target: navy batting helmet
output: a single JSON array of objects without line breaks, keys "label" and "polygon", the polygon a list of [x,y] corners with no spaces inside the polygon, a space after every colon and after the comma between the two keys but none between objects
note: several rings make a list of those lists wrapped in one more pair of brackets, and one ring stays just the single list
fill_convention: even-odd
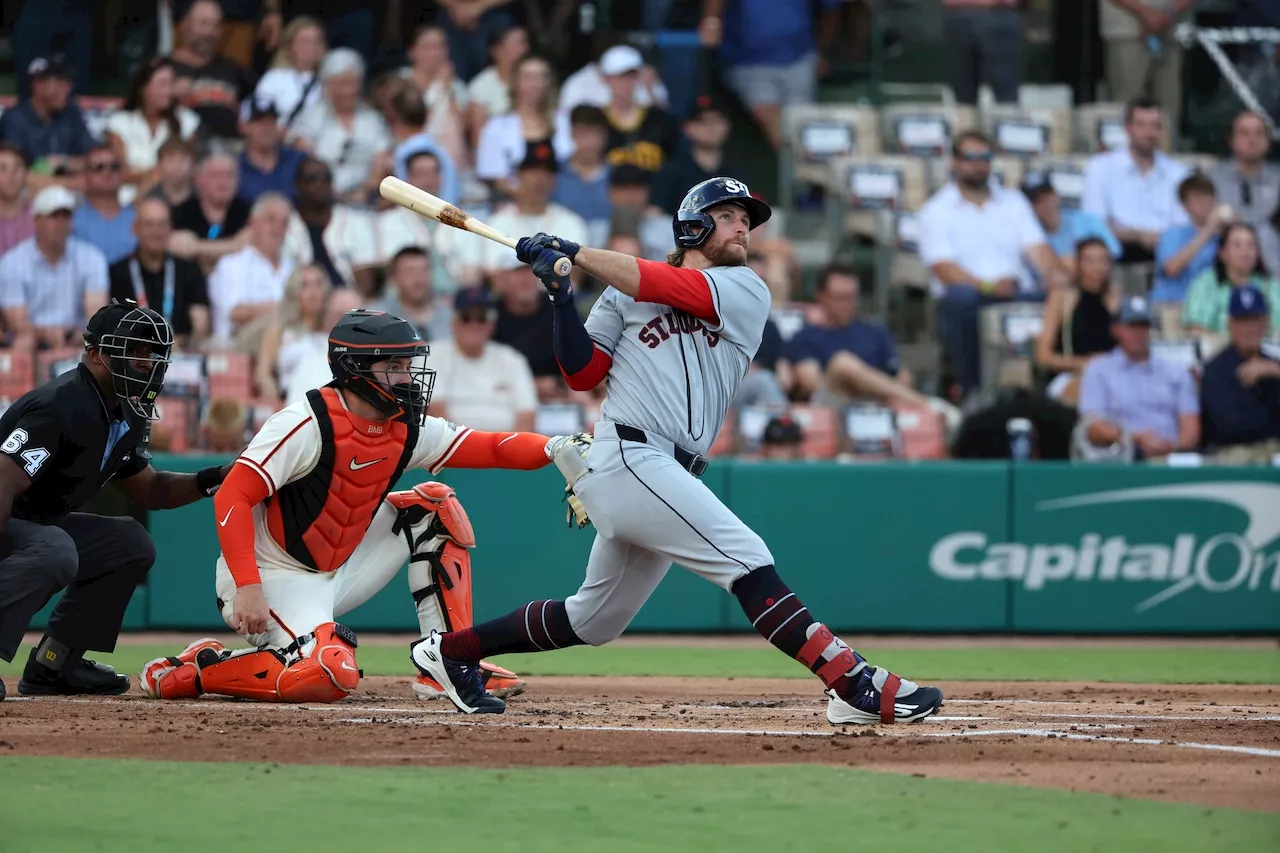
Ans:
[{"label": "navy batting helmet", "polygon": [[[748,213],[750,228],[754,229],[769,220],[772,211],[766,203],[752,196],[746,183],[732,178],[718,177],[699,183],[688,191],[673,219],[673,228],[676,246],[687,249],[699,247],[708,240],[714,229],[714,220],[705,212],[715,206],[725,203],[734,203],[743,207]],[[701,226],[698,233],[693,233],[693,226]]]}]

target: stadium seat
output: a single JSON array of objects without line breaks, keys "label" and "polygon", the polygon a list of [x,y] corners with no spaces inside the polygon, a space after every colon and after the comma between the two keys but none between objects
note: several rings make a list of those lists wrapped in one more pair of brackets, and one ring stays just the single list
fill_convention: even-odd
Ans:
[{"label": "stadium seat", "polygon": [[982,110],[980,124],[982,129],[993,141],[997,152],[1024,157],[1051,155],[1062,156],[1071,153],[1072,135],[1071,111],[1057,108],[1028,108],[1007,104],[994,104]]},{"label": "stadium seat", "polygon": [[1034,158],[1028,165],[1024,178],[1033,172],[1046,173],[1060,198],[1064,208],[1079,209],[1082,200],[1084,184],[1084,173],[1089,157],[1085,155],[1076,154],[1063,157],[1050,157]]},{"label": "stadium seat", "polygon": [[801,456],[806,459],[831,459],[838,453],[841,431],[836,411],[823,406],[807,404],[796,404],[789,410],[803,432],[803,441],[801,447]]},{"label": "stadium seat", "polygon": [[1072,151],[1081,154],[1091,154],[1111,149],[1128,141],[1123,127],[1125,104],[1108,102],[1079,105],[1073,112],[1073,128]]},{"label": "stadium seat", "polygon": [[576,404],[556,403],[539,405],[535,413],[533,431],[545,435],[571,435],[581,432],[585,426],[583,408]]},{"label": "stadium seat", "polygon": [[151,424],[150,433],[151,450],[175,453],[182,453],[191,450],[193,446],[193,428],[198,400],[191,398],[160,395],[157,405],[160,418]]},{"label": "stadium seat", "polygon": [[207,355],[205,365],[208,382],[208,391],[210,398],[225,397],[247,402],[253,398],[252,365],[250,356],[241,353],[229,352],[218,352]]},{"label": "stadium seat", "polygon": [[76,347],[63,347],[36,352],[35,379],[37,385],[41,385],[64,372],[74,369],[80,360],[84,350]]},{"label": "stadium seat", "polygon": [[[1028,168],[1027,162],[1024,158],[1008,155],[997,154],[993,159],[991,165],[991,174],[1000,181],[1001,185],[1013,189],[1019,188]],[[950,181],[952,176],[952,157],[929,158],[925,163],[927,192],[930,196],[938,191]]]},{"label": "stadium seat", "polygon": [[846,105],[804,104],[784,106],[782,117],[783,148],[779,153],[779,194],[789,205],[793,199],[796,184],[805,183],[821,187],[826,184],[827,165],[833,158],[855,154],[870,156],[881,153],[881,137],[878,114],[874,108]]},{"label": "stadium seat", "polygon": [[0,399],[11,403],[36,386],[36,370],[34,353],[25,349],[0,349]]},{"label": "stadium seat", "polygon": [[900,103],[887,106],[881,111],[881,126],[884,133],[884,150],[889,153],[931,157],[936,156],[949,157],[951,142],[961,132],[976,128],[978,121],[976,109],[966,105],[948,105],[933,103]]}]

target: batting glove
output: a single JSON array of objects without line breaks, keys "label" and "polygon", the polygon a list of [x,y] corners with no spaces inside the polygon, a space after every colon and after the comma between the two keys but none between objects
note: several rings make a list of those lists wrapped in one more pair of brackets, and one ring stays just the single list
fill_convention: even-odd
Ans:
[{"label": "batting glove", "polygon": [[576,258],[581,245],[540,231],[532,237],[522,238],[517,241],[516,251],[517,259],[524,263],[532,264],[536,258],[538,248],[548,248],[562,253],[572,261]]},{"label": "batting glove", "polygon": [[535,251],[532,266],[533,271],[542,282],[552,302],[559,304],[572,299],[573,294],[571,282],[569,276],[562,276],[557,274],[554,269],[555,264],[566,255],[548,248],[539,248]]}]

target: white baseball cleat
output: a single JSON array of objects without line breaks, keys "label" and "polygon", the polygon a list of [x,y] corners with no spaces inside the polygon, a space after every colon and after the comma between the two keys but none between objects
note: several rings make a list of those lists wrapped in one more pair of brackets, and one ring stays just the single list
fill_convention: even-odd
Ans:
[{"label": "white baseball cleat", "polygon": [[441,651],[442,633],[433,629],[429,636],[411,644],[411,659],[421,674],[431,678],[442,688],[458,710],[468,714],[481,713],[504,713],[506,705],[504,701],[488,693],[482,682],[479,662],[460,661],[446,658]]},{"label": "white baseball cleat", "polygon": [[850,697],[842,698],[832,689],[825,691],[829,698],[827,717],[830,723],[838,725],[850,724],[903,723],[919,721],[937,712],[943,704],[943,692],[935,687],[921,686],[893,674],[881,667],[867,666],[859,675],[857,686]]}]

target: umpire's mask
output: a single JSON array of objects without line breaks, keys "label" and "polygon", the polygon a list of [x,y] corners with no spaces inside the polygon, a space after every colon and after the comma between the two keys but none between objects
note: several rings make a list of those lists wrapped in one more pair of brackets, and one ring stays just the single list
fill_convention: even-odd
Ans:
[{"label": "umpire's mask", "polygon": [[154,311],[130,301],[115,300],[96,314],[91,320],[85,335],[86,345],[97,347],[112,377],[114,392],[135,414],[149,421],[160,420],[156,402],[163,385],[173,345],[173,332],[164,317]]}]

